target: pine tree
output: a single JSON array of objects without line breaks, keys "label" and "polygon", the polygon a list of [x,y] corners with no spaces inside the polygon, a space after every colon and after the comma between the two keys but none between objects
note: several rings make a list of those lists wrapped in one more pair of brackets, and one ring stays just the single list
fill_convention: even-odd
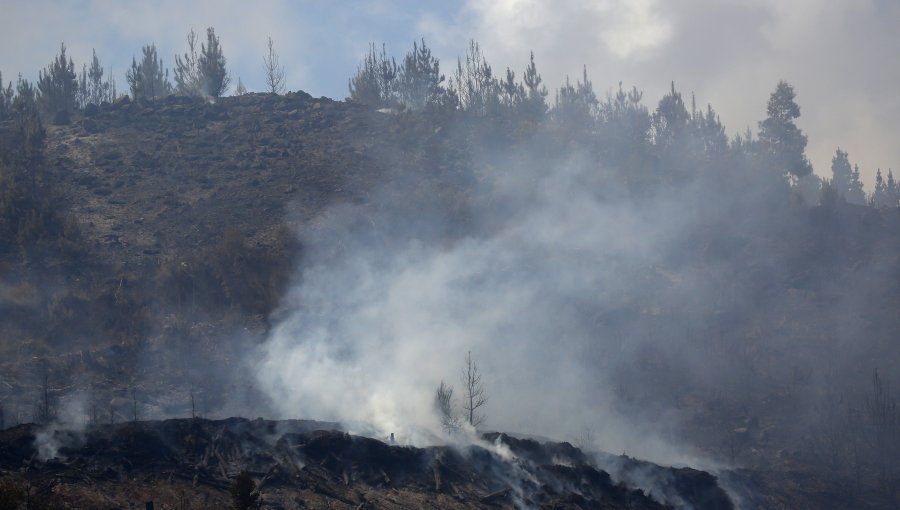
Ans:
[{"label": "pine tree", "polygon": [[887,186],[883,176],[879,167],[876,172],[874,191],[873,191],[871,199],[871,205],[877,207],[882,207],[887,205]]},{"label": "pine tree", "polygon": [[126,72],[126,79],[129,84],[133,99],[151,99],[166,96],[171,93],[171,86],[168,80],[168,71],[164,68],[162,59],[158,58],[155,44],[151,44],[142,48],[142,59],[139,64],[133,57],[132,67]]},{"label": "pine tree", "polygon": [[477,41],[471,40],[467,49],[465,64],[458,60],[455,80],[459,97],[459,104],[462,109],[480,115],[489,115],[498,111],[499,101],[499,85],[493,74],[492,68],[487,62]]},{"label": "pine tree", "polygon": [[846,197],[850,187],[851,178],[853,171],[852,166],[849,161],[847,152],[837,148],[835,155],[832,160],[831,169],[832,172],[831,185],[838,197]]},{"label": "pine tree", "polygon": [[599,128],[601,141],[614,158],[619,158],[640,151],[648,142],[651,126],[651,117],[646,107],[641,102],[644,94],[635,87],[626,92],[619,81],[618,90],[615,95],[609,94],[606,99],[599,106]]},{"label": "pine tree", "polygon": [[420,45],[415,41],[412,51],[406,55],[400,67],[399,74],[399,95],[402,103],[413,110],[419,110],[439,104],[442,93],[442,84],[446,77],[440,73],[439,60],[433,56],[431,51],[427,46],[423,38]]},{"label": "pine tree", "polygon": [[111,85],[109,81],[103,82],[104,70],[97,55],[95,50],[92,50],[92,58],[91,65],[87,73],[87,82],[88,90],[85,95],[87,103],[97,104],[98,105],[104,102],[112,100],[111,93]]},{"label": "pine tree", "polygon": [[14,91],[13,86],[11,80],[6,88],[3,87],[2,71],[0,72],[0,120],[10,118],[12,114]]},{"label": "pine tree", "polygon": [[573,86],[567,76],[565,85],[557,91],[556,100],[552,112],[553,119],[574,132],[583,133],[589,133],[593,132],[599,111],[599,102],[593,90],[592,82],[588,78],[585,65],[582,78]]},{"label": "pine tree", "polygon": [[795,179],[811,173],[812,168],[805,154],[807,138],[798,127],[794,124],[794,120],[800,116],[800,108],[794,100],[796,96],[793,87],[784,81],[780,81],[777,85],[776,89],[771,95],[767,105],[767,118],[759,123],[760,130],[758,140],[758,147],[772,169]]},{"label": "pine tree", "polygon": [[223,54],[219,39],[215,34],[213,27],[207,28],[207,40],[206,44],[201,44],[201,51],[197,61],[202,92],[209,97],[217,98],[223,95],[227,91],[231,80],[226,68],[226,60]]},{"label": "pine tree", "polygon": [[78,83],[73,61],[66,57],[66,45],[61,44],[60,53],[50,64],[47,68],[39,73],[38,88],[39,103],[44,111],[54,115],[54,122],[61,123],[67,123],[71,112],[76,106]]},{"label": "pine tree", "polygon": [[522,84],[517,82],[515,78],[515,73],[509,68],[507,68],[506,77],[500,84],[500,91],[501,95],[500,100],[501,105],[509,112],[518,113],[527,102],[527,97],[525,88]]},{"label": "pine tree", "polygon": [[891,170],[889,168],[886,185],[886,202],[888,207],[897,207],[900,203],[900,186],[895,180]]},{"label": "pine tree", "polygon": [[863,188],[863,184],[860,179],[860,170],[858,165],[855,165],[851,174],[848,190],[845,196],[847,202],[862,205],[866,204],[865,193]]},{"label": "pine tree", "polygon": [[193,29],[187,34],[188,50],[183,56],[176,55],[175,60],[176,64],[174,72],[175,88],[177,94],[185,96],[196,96],[200,94],[201,88],[197,49],[197,35]]},{"label": "pine tree", "polygon": [[684,104],[681,94],[675,90],[673,80],[670,92],[662,97],[652,119],[652,124],[655,142],[658,147],[671,148],[681,143],[689,122],[690,116]]},{"label": "pine tree", "polygon": [[526,94],[525,112],[527,116],[533,120],[538,120],[543,118],[546,114],[547,110],[546,97],[548,93],[547,89],[542,83],[542,77],[537,71],[534,59],[533,50],[530,54],[530,60],[528,65],[525,70],[523,78]]},{"label": "pine tree", "polygon": [[728,140],[725,134],[725,128],[718,116],[710,104],[708,104],[706,113],[698,112],[694,118],[695,129],[707,156],[712,156],[724,154],[728,148]]},{"label": "pine tree", "polygon": [[380,53],[377,52],[375,44],[371,42],[368,52],[361,65],[357,68],[357,72],[349,81],[348,86],[351,100],[357,102],[374,106],[393,106],[397,99],[395,93],[398,86],[397,82],[400,70],[394,59],[387,57],[384,44]]}]

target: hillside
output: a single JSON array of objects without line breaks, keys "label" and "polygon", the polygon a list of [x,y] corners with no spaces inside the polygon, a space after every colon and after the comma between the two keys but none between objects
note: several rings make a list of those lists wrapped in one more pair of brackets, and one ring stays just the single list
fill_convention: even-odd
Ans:
[{"label": "hillside", "polygon": [[[7,469],[7,481],[22,479],[28,482],[34,496],[51,497],[81,508],[124,508],[152,501],[159,508],[227,507],[231,501],[228,491],[239,471],[248,471],[257,481],[266,508],[520,508],[525,507],[558,508],[651,509],[668,508],[662,504],[676,501],[701,508],[729,509],[733,506],[713,477],[700,471],[659,469],[659,495],[653,496],[623,483],[614,484],[607,472],[597,469],[582,452],[568,444],[543,444],[496,434],[487,435],[480,445],[415,448],[329,430],[337,424],[295,421],[285,422],[236,419],[212,421],[198,419],[134,423],[94,428],[79,433],[61,432],[46,438],[36,427],[20,426],[0,433],[0,469]],[[55,443],[53,457],[44,461],[38,459],[50,443]],[[11,489],[0,489],[0,497],[10,497]]]},{"label": "hillside", "polygon": [[[343,411],[364,413],[371,396],[430,403],[431,383],[456,373],[456,357],[470,349],[481,354],[496,392],[490,410],[500,426],[567,439],[583,425],[598,429],[597,450],[648,449],[660,438],[697,458],[729,467],[759,507],[824,508],[882,508],[897,500],[896,423],[878,423],[872,401],[890,409],[900,354],[896,341],[900,322],[900,210],[831,202],[809,205],[740,148],[712,157],[617,142],[620,130],[587,134],[564,124],[440,111],[399,111],[297,94],[251,94],[208,101],[180,97],[89,106],[64,125],[44,125],[40,179],[49,201],[42,222],[57,214],[65,233],[6,238],[0,258],[0,400],[4,416],[3,469],[13,473],[27,463],[38,427],[21,422],[91,422],[84,444],[119,457],[68,450],[63,460],[33,466],[40,477],[60,477],[60,491],[85,497],[85,487],[95,487],[121,507],[165,483],[171,497],[200,485],[209,501],[224,502],[228,481],[243,467],[273,487],[268,498],[290,500],[300,489],[310,506],[413,507],[425,500],[460,509],[514,504],[494,468],[452,458],[455,493],[433,492],[434,474],[410,467],[450,453],[445,449],[405,449],[362,438],[298,429],[259,446],[272,462],[287,450],[325,441],[325,451],[307,452],[312,468],[286,482],[254,459],[236,454],[221,468],[207,464],[209,480],[190,479],[205,446],[152,458],[133,458],[114,442],[137,432],[161,435],[195,426],[206,441],[232,426],[248,442],[258,435],[255,422],[122,422],[186,417],[277,416],[341,421],[384,418],[381,407],[367,416],[335,416]],[[538,447],[536,504],[652,508],[667,502],[629,494],[635,488],[582,457],[556,462],[560,444]],[[347,441],[366,445],[361,489],[354,488],[342,463]],[[11,154],[20,142],[15,121],[0,123],[4,150]],[[375,480],[393,470],[412,473],[395,492]],[[294,360],[304,350],[336,350],[325,362]],[[546,490],[576,476],[589,487],[582,492]],[[76,480],[76,467],[97,461],[102,477]],[[510,443],[527,458],[531,443]],[[135,465],[135,475],[123,475],[122,462]],[[118,489],[114,481],[129,478],[134,487]],[[392,423],[419,419],[399,413]]]}]

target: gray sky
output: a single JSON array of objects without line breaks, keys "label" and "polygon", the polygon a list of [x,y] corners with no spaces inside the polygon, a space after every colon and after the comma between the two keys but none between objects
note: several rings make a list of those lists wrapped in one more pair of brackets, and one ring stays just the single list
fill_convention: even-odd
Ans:
[{"label": "gray sky", "polygon": [[155,42],[167,68],[173,66],[175,53],[185,52],[185,36],[192,26],[200,33],[209,25],[217,28],[235,83],[238,75],[250,90],[263,89],[262,57],[268,35],[273,38],[286,70],[287,88],[341,99],[347,95],[346,84],[370,42],[386,43],[389,52],[400,57],[415,39],[423,36],[448,69],[472,37],[479,41],[486,57],[498,72],[510,65],[520,76],[531,49],[547,84],[555,87],[569,75],[576,78],[585,64],[599,95],[616,88],[618,82],[645,90],[644,101],[652,110],[673,79],[682,93],[695,93],[700,107],[712,102],[731,134],[752,127],[765,115],[765,102],[780,78],[794,85],[803,114],[798,123],[809,136],[808,153],[818,174],[828,176],[831,157],[837,145],[848,151],[852,162],[859,163],[869,192],[876,167],[900,169],[900,58],[900,2],[884,0],[483,0],[424,2],[412,0],[351,0],[340,2],[278,0],[251,2],[161,0],[153,2],[83,0],[67,2],[5,0],[0,11],[0,69],[6,82],[20,72],[32,80],[57,52],[59,44],[65,41],[77,66],[88,61],[94,47],[106,68],[112,67],[120,90],[125,91],[124,71],[144,43]]}]

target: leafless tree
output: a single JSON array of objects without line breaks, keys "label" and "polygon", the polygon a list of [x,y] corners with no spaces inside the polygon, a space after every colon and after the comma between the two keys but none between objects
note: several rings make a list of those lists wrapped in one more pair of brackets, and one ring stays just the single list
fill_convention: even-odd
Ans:
[{"label": "leafless tree", "polygon": [[136,399],[136,389],[132,388],[131,393],[133,408],[133,422],[137,422],[138,420],[137,400]]},{"label": "leafless tree", "polygon": [[487,402],[481,374],[469,351],[466,357],[465,366],[462,373],[462,380],[464,392],[464,401],[463,406],[466,420],[471,426],[476,427],[483,423],[486,417],[483,413],[479,413],[478,409],[482,408]]},{"label": "leafless tree", "polygon": [[280,64],[279,57],[274,48],[273,40],[270,36],[268,39],[268,51],[264,58],[264,65],[266,73],[266,82],[270,92],[274,94],[278,94],[283,93],[285,88],[284,83],[284,69]]},{"label": "leafless tree", "polygon": [[49,392],[49,377],[45,373],[42,386],[40,398],[35,407],[33,419],[37,423],[44,424],[48,424],[55,418],[54,411],[51,404]]},{"label": "leafless tree", "polygon": [[453,395],[453,387],[445,384],[442,380],[438,389],[436,390],[434,402],[435,408],[439,415],[442,426],[447,433],[452,433],[459,429],[459,419],[456,415],[454,408]]},{"label": "leafless tree", "polygon": [[866,408],[873,435],[871,441],[880,475],[881,482],[886,491],[893,497],[897,488],[892,482],[900,468],[900,463],[897,459],[900,454],[900,411],[898,411],[897,401],[892,395],[876,370],[873,374],[873,382],[871,394],[866,400]]}]

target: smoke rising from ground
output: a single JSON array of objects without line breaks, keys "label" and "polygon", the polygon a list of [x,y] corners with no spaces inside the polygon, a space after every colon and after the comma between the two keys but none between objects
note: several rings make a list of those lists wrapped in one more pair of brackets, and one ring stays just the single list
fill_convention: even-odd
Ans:
[{"label": "smoke rising from ground", "polygon": [[648,411],[642,417],[628,416],[619,404],[623,393],[641,393],[644,382],[628,374],[649,348],[655,358],[674,360],[685,379],[717,377],[706,354],[686,346],[682,333],[700,318],[685,317],[660,327],[654,317],[680,303],[710,300],[709,278],[695,278],[682,255],[684,238],[706,219],[709,205],[693,204],[699,183],[693,182],[650,200],[633,201],[584,155],[569,156],[546,166],[532,162],[527,153],[491,154],[491,159],[510,165],[491,174],[471,194],[487,199],[495,216],[473,219],[479,226],[467,235],[437,242],[428,233],[450,230],[438,216],[422,210],[396,214],[397,204],[386,203],[387,191],[367,205],[333,207],[302,240],[310,250],[301,277],[284,302],[264,349],[259,380],[283,415],[369,423],[384,437],[393,432],[407,439],[424,429],[439,434],[439,422],[433,411],[434,392],[442,379],[454,386],[456,399],[462,395],[459,374],[469,350],[482,371],[489,400],[485,427],[562,438],[571,437],[587,426],[596,432],[598,447],[667,462],[686,461],[686,450],[669,445],[663,436],[671,432],[677,418]]}]

